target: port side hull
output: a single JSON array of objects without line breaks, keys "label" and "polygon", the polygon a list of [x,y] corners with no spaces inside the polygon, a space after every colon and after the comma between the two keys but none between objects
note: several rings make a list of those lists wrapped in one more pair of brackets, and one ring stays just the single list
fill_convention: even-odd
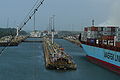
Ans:
[{"label": "port side hull", "polygon": [[112,71],[116,72],[120,74],[120,52],[118,52],[110,50],[105,49],[92,46],[87,45],[85,44],[81,44],[83,48],[87,55],[87,58],[92,62],[100,65],[106,68],[107,68]]},{"label": "port side hull", "polygon": [[87,59],[93,63],[97,64],[112,71],[117,73],[120,74],[120,67],[109,63],[98,59],[90,56],[89,55],[85,56],[87,57]]}]

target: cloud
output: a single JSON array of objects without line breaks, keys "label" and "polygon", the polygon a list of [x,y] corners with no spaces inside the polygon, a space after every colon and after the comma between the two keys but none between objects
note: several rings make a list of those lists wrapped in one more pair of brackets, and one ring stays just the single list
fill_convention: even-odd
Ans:
[{"label": "cloud", "polygon": [[120,25],[120,8],[119,10],[120,6],[120,1],[119,0],[115,0],[117,1],[114,1],[112,7],[111,5],[111,10],[109,14],[108,14],[109,16],[108,19],[103,23],[99,25]]}]

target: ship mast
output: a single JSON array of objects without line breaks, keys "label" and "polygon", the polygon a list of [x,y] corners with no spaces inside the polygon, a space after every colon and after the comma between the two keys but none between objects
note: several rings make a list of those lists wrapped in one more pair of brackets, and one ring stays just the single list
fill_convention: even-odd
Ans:
[{"label": "ship mast", "polygon": [[92,21],[92,25],[94,28],[95,23],[94,18]]}]

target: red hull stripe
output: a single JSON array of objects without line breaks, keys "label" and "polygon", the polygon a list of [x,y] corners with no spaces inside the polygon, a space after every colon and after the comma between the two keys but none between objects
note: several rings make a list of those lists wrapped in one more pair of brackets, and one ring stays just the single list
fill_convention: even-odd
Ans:
[{"label": "red hull stripe", "polygon": [[119,74],[120,74],[120,66],[117,66],[112,64],[98,59],[87,55],[87,57],[90,61],[94,63],[102,66],[106,68]]}]

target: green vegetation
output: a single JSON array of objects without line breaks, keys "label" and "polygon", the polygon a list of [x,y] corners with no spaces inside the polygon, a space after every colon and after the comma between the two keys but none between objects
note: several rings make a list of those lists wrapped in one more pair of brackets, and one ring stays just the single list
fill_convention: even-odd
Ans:
[{"label": "green vegetation", "polygon": [[[16,28],[0,28],[0,39],[2,37],[11,35],[14,36],[16,35]],[[24,31],[22,31],[21,30],[20,35],[26,35],[28,34]]]}]

